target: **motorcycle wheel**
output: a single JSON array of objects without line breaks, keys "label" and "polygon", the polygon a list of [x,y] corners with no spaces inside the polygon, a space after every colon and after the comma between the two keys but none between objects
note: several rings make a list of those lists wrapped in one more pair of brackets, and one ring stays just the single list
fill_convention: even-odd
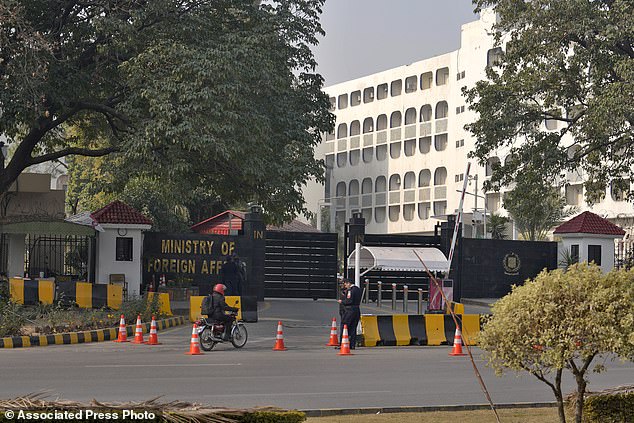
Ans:
[{"label": "motorcycle wheel", "polygon": [[231,341],[232,345],[236,348],[242,348],[246,343],[248,338],[248,334],[246,328],[243,324],[236,324],[232,330],[232,336]]},{"label": "motorcycle wheel", "polygon": [[213,337],[211,328],[206,326],[200,334],[200,344],[201,348],[205,351],[211,351],[217,343],[211,338]]}]

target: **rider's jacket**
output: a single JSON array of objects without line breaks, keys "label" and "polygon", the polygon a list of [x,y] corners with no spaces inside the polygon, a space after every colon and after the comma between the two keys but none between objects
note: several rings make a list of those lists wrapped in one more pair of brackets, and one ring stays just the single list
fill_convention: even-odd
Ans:
[{"label": "rider's jacket", "polygon": [[212,311],[209,316],[212,320],[217,321],[226,321],[227,319],[226,311],[230,311],[237,312],[238,308],[227,306],[224,295],[217,292],[212,292]]}]

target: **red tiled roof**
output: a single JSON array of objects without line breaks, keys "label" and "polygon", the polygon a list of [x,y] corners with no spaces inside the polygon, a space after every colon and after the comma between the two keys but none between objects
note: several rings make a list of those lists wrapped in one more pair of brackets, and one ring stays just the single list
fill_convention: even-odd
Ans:
[{"label": "red tiled roof", "polygon": [[131,224],[152,225],[152,221],[147,217],[132,207],[120,201],[116,200],[91,214],[92,218],[99,223],[104,224]]},{"label": "red tiled roof", "polygon": [[588,211],[586,211],[557,227],[554,232],[555,234],[572,233],[580,233],[599,234],[623,236],[625,232],[622,228],[595,214]]},{"label": "red tiled roof", "polygon": [[[192,226],[191,229],[198,233],[215,234],[229,234],[229,227],[233,230],[241,230],[245,212],[232,210],[228,210],[224,212],[202,221]],[[322,232],[315,228],[298,220],[293,220],[292,222],[283,224],[282,226],[267,225],[267,230],[275,231],[298,232]]]}]

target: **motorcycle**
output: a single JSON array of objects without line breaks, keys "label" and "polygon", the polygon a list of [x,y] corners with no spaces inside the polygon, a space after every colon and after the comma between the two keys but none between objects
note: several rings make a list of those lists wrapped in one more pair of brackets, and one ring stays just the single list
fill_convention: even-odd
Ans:
[{"label": "motorcycle", "polygon": [[[211,351],[217,343],[222,343],[227,342],[222,338],[224,331],[224,323],[213,323],[205,318],[203,317],[198,321],[200,345],[204,351]],[[247,329],[243,322],[237,320],[233,320],[229,340],[235,348],[241,348],[246,344],[248,337]],[[238,314],[233,312],[229,314],[235,318]]]}]

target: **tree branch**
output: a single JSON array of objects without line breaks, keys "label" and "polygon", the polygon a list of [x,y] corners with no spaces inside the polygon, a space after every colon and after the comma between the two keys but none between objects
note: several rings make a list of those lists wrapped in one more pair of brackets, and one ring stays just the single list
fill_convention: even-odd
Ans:
[{"label": "tree branch", "polygon": [[83,148],[72,147],[66,149],[51,153],[45,154],[41,156],[29,159],[29,166],[49,161],[58,159],[70,155],[76,155],[94,157],[99,157],[107,155],[121,150],[117,147],[108,147],[101,149],[97,149],[95,150]]}]

